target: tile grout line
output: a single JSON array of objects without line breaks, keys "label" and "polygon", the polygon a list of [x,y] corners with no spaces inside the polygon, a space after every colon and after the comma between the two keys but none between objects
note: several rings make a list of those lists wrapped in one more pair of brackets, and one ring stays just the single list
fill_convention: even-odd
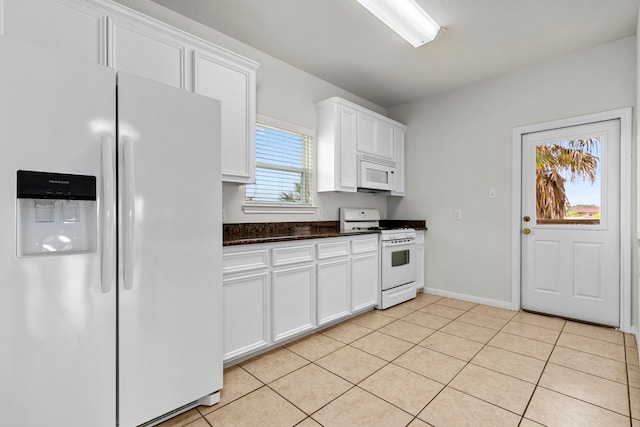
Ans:
[{"label": "tile grout line", "polygon": [[[347,379],[334,372],[333,372],[326,368],[313,362],[312,363],[331,374],[335,375],[351,384],[351,387],[339,395],[335,397],[310,414],[306,415],[311,418],[320,424],[312,415],[315,414],[342,396],[355,388],[367,393],[376,398],[381,400],[386,403],[402,411],[412,417],[412,421],[417,418],[417,415],[414,415],[399,407],[393,403],[359,386],[362,383],[386,367],[392,364],[394,360],[395,360],[417,346],[418,344],[410,343],[414,345],[408,349],[404,352],[393,359],[393,360],[389,361],[378,356],[356,347],[352,347],[351,344],[367,336],[372,334],[374,332],[378,332],[385,335],[390,336],[394,338],[401,339],[384,333],[379,330],[392,323],[420,310],[421,309],[431,304],[427,304],[419,309],[411,309],[413,313],[408,313],[408,314],[399,318],[395,318],[390,316],[385,316],[393,319],[392,321],[375,329],[361,337],[342,347],[341,348],[348,346],[384,361],[386,363],[379,368],[375,370],[365,377],[358,382],[354,383]],[[303,412],[301,408],[300,408],[291,402],[290,403]],[[329,354],[322,356],[325,357]],[[402,341],[409,342],[404,340]],[[359,325],[363,327],[365,326]],[[428,379],[430,378],[424,377]],[[276,393],[278,392],[274,390]]]},{"label": "tile grout line", "polygon": [[[506,320],[506,323],[499,329],[493,329],[495,332],[486,342],[482,343],[482,347],[472,356],[467,360],[460,359],[457,357],[449,355],[450,354],[443,353],[437,350],[426,348],[430,350],[461,361],[465,363],[465,364],[444,386],[433,398],[429,400],[425,406],[419,411],[417,415],[415,415],[413,420],[418,419],[418,415],[432,402],[436,399],[439,394],[448,387],[450,387],[450,383],[469,365],[472,364],[475,366],[483,367],[479,365],[473,364],[472,361],[482,350],[488,346],[490,341],[499,333],[512,321],[514,321],[514,317],[516,316],[518,312],[510,317],[512,318],[506,319],[498,316],[494,316],[486,314],[480,313],[474,313],[479,314],[484,316],[496,318],[497,319]],[[440,332],[444,334],[454,336],[457,338],[468,339],[464,337],[460,337],[441,331],[442,328],[456,320],[459,320],[467,324],[474,325],[473,323],[467,322],[459,318],[472,311],[472,310],[480,305],[477,304],[467,309],[462,313],[455,318],[450,320],[448,323],[440,327],[439,329],[435,330],[434,335],[436,332]],[[452,387],[451,388],[459,392],[474,398],[501,409],[514,414],[515,415],[520,417],[520,423],[524,417],[524,413],[526,410],[526,406],[522,415],[519,414],[509,409],[503,407],[492,402],[487,401],[478,397],[456,389]],[[516,379],[523,381],[522,379],[488,368],[485,368],[494,372]],[[526,323],[526,325],[541,327],[539,326],[530,324]],[[413,372],[418,375],[423,376],[422,374],[409,370]],[[419,346],[419,343],[413,346],[412,348]],[[486,329],[491,329],[493,328],[488,328],[482,325]],[[432,379],[426,376],[425,378],[432,380]],[[429,304],[423,308],[425,308],[432,304]],[[548,328],[540,327],[543,329],[550,329]],[[535,390],[536,384],[534,384],[534,392]],[[394,359],[395,361],[401,355]],[[441,306],[447,307],[445,304]],[[448,307],[450,308],[457,308],[455,307]],[[434,314],[435,316],[442,317]],[[480,324],[475,326],[481,326]],[[519,353],[511,352],[515,354]],[[521,323],[525,323],[525,322],[518,322]],[[528,406],[529,401],[526,405]],[[513,333],[509,335],[514,335]],[[470,340],[476,342],[478,341]],[[493,348],[498,348],[497,346]],[[542,375],[542,370],[540,375]],[[422,325],[418,325],[421,326],[425,327]],[[418,311],[423,309],[419,309]],[[406,351],[410,351],[410,349]],[[396,320],[402,320],[401,319]],[[506,333],[508,332],[503,332]],[[540,340],[535,340],[538,341]],[[542,342],[544,341],[539,341]],[[489,346],[492,347],[494,346]],[[500,349],[503,350],[505,349]],[[504,350],[507,351],[509,350]],[[393,362],[388,362],[391,363]],[[527,382],[529,381],[524,381]],[[533,396],[533,391],[532,394]],[[392,402],[387,402],[390,403]]]},{"label": "tile grout line", "polygon": [[[483,350],[488,346],[490,341],[498,335],[513,319],[517,314],[510,319],[487,340],[482,346],[450,380],[445,387],[450,387],[450,385],[454,380],[466,367],[470,365],[473,359]],[[501,409],[507,411],[516,415],[520,417],[519,425],[521,423],[523,418],[526,411],[526,405],[522,415],[516,413],[509,409],[503,407],[494,403],[457,389],[453,387],[450,388],[471,397],[479,400]],[[492,370],[493,371],[505,375],[504,373]],[[474,366],[480,366],[475,364],[474,364]],[[510,376],[512,378],[516,378],[511,376]]]},{"label": "tile grout line", "polygon": [[[377,356],[360,349],[351,346],[352,343],[367,336],[372,334],[374,332],[379,332],[379,329],[399,319],[395,318],[394,317],[392,321],[375,329],[373,329],[369,332],[361,337],[355,340],[348,344],[343,343],[342,341],[336,340],[344,345],[337,349],[319,358],[315,361],[311,361],[303,356],[298,354],[294,350],[286,349],[308,361],[309,363],[290,372],[274,380],[269,383],[265,383],[257,378],[255,378],[265,386],[281,397],[286,401],[292,405],[303,413],[308,417],[312,418],[314,421],[319,422],[314,419],[312,415],[316,413],[356,387],[365,392],[395,407],[412,416],[414,416],[403,409],[398,407],[392,403],[358,386],[361,383],[373,375],[392,363],[392,361],[388,361]],[[344,380],[352,386],[346,390],[335,397],[310,414],[306,412],[270,386],[270,384],[295,372],[312,364],[323,370]],[[377,369],[357,383],[354,383],[349,380],[326,368],[320,365],[316,364],[316,361],[321,359],[331,354],[336,352],[341,349],[348,346],[358,350],[382,360],[386,363],[378,369]],[[370,329],[370,328],[355,323],[356,325]],[[397,356],[394,360],[407,352],[405,351],[401,355]],[[407,351],[416,346],[416,344],[409,349]],[[392,318],[391,316],[386,316],[384,317]],[[415,312],[418,310],[414,310],[411,312]],[[328,338],[335,339],[327,336]],[[300,421],[301,423],[304,419]]]},{"label": "tile grout line", "polygon": [[[493,336],[487,340],[477,352],[466,361],[449,355],[445,353],[438,352],[437,350],[431,350],[445,355],[456,359],[465,362],[465,364],[444,386],[433,398],[429,400],[421,410],[415,415],[413,420],[418,419],[419,414],[423,412],[443,391],[449,387],[451,382],[470,364],[472,359],[480,352],[486,347],[488,342],[495,337],[500,330],[497,330]],[[508,410],[492,403],[479,398],[451,387],[452,389],[469,396],[487,403],[502,409]],[[462,316],[478,305],[476,304],[451,321],[458,320],[461,315]],[[443,328],[451,322],[447,323],[447,324],[436,330],[436,332],[447,333],[445,332],[441,332],[442,327]],[[459,337],[457,338],[468,339],[463,337]],[[449,335],[456,336],[451,334],[446,334]]]},{"label": "tile grout line", "polygon": [[[384,401],[389,404],[410,415],[412,418],[410,422],[407,425],[411,424],[414,420],[418,419],[418,415],[446,388],[446,385],[427,402],[423,408],[418,411],[416,416],[381,397],[376,395],[361,387],[359,385],[379,371],[392,364],[396,360],[404,355],[413,349],[419,346],[419,343],[415,343],[409,342],[413,345],[401,354],[400,354],[390,361],[385,360],[386,364],[363,379],[357,384],[355,386],[373,396]],[[435,304],[439,299],[422,307],[418,309],[413,309],[413,312],[399,318],[394,319],[394,321],[401,320],[411,314],[418,312],[431,305]],[[420,376],[431,381],[441,384],[443,384],[431,378],[425,376],[412,370],[405,368],[399,365],[393,365],[401,368]],[[437,332],[445,326],[455,320],[446,318],[449,322],[434,331],[430,336]],[[429,329],[433,329],[422,325],[408,321],[404,321],[421,327]],[[396,337],[392,336],[379,331],[382,328],[387,325],[385,325],[375,330],[381,333],[398,339],[403,339]],[[373,356],[378,357],[378,356],[370,354]],[[402,340],[406,342],[410,341]],[[369,353],[365,351],[368,355]]]},{"label": "tile grout line", "polygon": [[[541,387],[539,384],[542,377],[549,363],[550,358],[551,358],[559,340],[562,333],[566,325],[566,320],[565,320],[561,329],[560,330],[551,350],[546,360],[543,368],[541,371],[537,381],[536,382],[533,390],[525,406],[519,425],[522,424],[522,420],[524,420],[528,409],[535,394],[539,387]],[[536,420],[532,420],[536,422]]]},{"label": "tile grout line", "polygon": [[[505,332],[504,329],[509,323],[514,322],[522,323],[544,329],[553,329],[526,322],[522,322],[515,318],[520,311],[515,313],[511,318],[507,319],[503,317],[474,311],[474,309],[481,305],[475,304],[465,310],[453,319],[424,311],[428,307],[434,305],[445,307],[452,309],[461,310],[459,307],[452,307],[445,304],[437,304],[443,298],[430,302],[419,308],[412,308],[406,307],[410,312],[400,317],[388,316],[381,313],[376,313],[391,320],[389,322],[375,329],[352,322],[356,325],[364,328],[371,329],[366,334],[348,343],[347,343],[324,334],[329,328],[307,336],[310,337],[316,334],[320,334],[340,343],[340,347],[314,360],[311,360],[304,356],[290,349],[286,346],[280,347],[287,350],[309,363],[307,363],[273,380],[269,383],[265,383],[246,369],[242,365],[238,364],[241,369],[259,382],[261,386],[226,403],[225,406],[251,394],[263,387],[268,388],[294,407],[301,411],[305,416],[302,420],[294,425],[297,425],[309,418],[317,422],[312,416],[325,407],[355,388],[357,388],[389,404],[412,417],[410,423],[418,419],[418,415],[428,407],[446,388],[450,387],[451,382],[466,368],[471,364],[475,366],[482,366],[472,363],[472,360],[482,351],[488,347],[497,348],[511,353],[523,355],[517,352],[490,345],[489,342],[497,336],[501,332],[506,334],[529,339],[536,341],[545,342],[537,339]],[[395,361],[417,347],[427,349],[453,358],[464,362],[462,368],[414,415],[399,407],[385,399],[361,387],[362,383],[382,370],[392,364],[432,381],[439,382],[432,379],[412,370],[393,363]],[[320,407],[313,412],[308,414],[292,402],[272,388],[270,384],[306,367],[310,365],[314,365],[333,375],[335,375],[350,384],[349,388]],[[494,331],[490,338],[483,343],[479,350],[474,353],[468,360],[463,360],[437,350],[422,346],[419,344],[437,332],[463,339],[469,339],[442,331],[443,328],[457,320],[470,325],[476,324],[459,318],[469,313],[473,313],[507,321],[501,328]],[[348,346],[386,362],[381,367],[375,370],[365,377],[356,383],[354,383],[322,366],[318,365],[316,362]],[[404,318],[417,312],[421,312],[433,316],[441,317],[447,320],[445,324],[436,329],[425,338],[416,343],[398,337],[382,331],[381,329],[393,323],[401,320],[426,329],[433,329],[429,327],[418,323],[406,321]],[[374,332],[378,332],[383,335],[401,340],[411,345],[407,350],[396,356],[391,360],[387,360],[369,352],[352,346],[352,344],[361,339],[372,334]],[[544,366],[535,384],[532,392],[520,418],[520,425],[523,421],[527,410],[537,389],[540,388],[548,389],[539,385],[545,370],[549,364],[551,356],[557,347],[567,348],[587,354],[594,354],[588,352],[558,345],[559,340],[561,335],[565,330],[567,322],[565,321],[557,336],[549,354],[544,362]],[[626,351],[626,345],[627,337],[623,335],[623,347],[625,351],[625,372],[627,380],[627,391],[629,410],[629,419],[632,420],[630,397],[629,368]],[[514,414],[518,414],[499,405],[489,402],[467,393],[461,392],[474,398]],[[606,340],[587,335],[570,332],[565,332],[567,333],[612,344],[617,344]],[[617,412],[574,397],[567,395],[569,397],[601,408],[613,413]],[[504,375],[521,380],[520,378],[489,368],[484,368]],[[564,367],[584,374],[594,375],[589,372],[585,372],[569,367]],[[211,424],[202,413],[198,410],[200,417],[205,418],[205,422],[209,425]],[[618,362],[617,360],[608,358],[597,354],[597,356]],[[593,376],[615,382],[617,382],[600,376],[596,375]],[[487,329],[493,329],[480,325],[475,325],[485,327]],[[538,360],[542,359],[533,358]]]}]

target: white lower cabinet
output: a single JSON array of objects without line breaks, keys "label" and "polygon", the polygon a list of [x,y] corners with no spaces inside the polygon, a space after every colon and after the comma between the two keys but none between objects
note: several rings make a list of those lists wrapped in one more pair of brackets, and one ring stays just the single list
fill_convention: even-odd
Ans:
[{"label": "white lower cabinet", "polygon": [[349,293],[350,283],[350,262],[348,258],[335,261],[322,262],[317,264],[317,310],[318,326],[323,325],[351,314]]},{"label": "white lower cabinet", "polygon": [[290,337],[314,328],[314,264],[278,269],[272,272],[271,294],[272,322],[272,330],[273,342],[276,343]]},{"label": "white lower cabinet", "polygon": [[425,231],[420,230],[416,232],[416,248],[415,252],[417,273],[416,276],[416,290],[424,289],[425,283],[425,248],[424,244],[425,238]]},{"label": "white lower cabinet", "polygon": [[268,273],[265,271],[260,273],[240,276],[225,279],[223,283],[223,321],[224,326],[223,343],[224,359],[227,360],[266,347],[269,343],[267,319],[268,307]]},{"label": "white lower cabinet", "polygon": [[373,307],[378,303],[379,287],[379,263],[378,234],[336,237],[294,242],[271,243],[225,247],[223,256],[224,322],[224,360],[227,365],[310,332],[317,328],[342,320]]},{"label": "white lower cabinet", "polygon": [[380,264],[378,235],[373,236],[361,236],[351,242],[351,308],[352,312],[360,311],[377,305],[380,295]]},{"label": "white lower cabinet", "polygon": [[356,256],[351,259],[351,311],[358,311],[378,304],[379,292],[379,262],[378,251],[372,253]]}]

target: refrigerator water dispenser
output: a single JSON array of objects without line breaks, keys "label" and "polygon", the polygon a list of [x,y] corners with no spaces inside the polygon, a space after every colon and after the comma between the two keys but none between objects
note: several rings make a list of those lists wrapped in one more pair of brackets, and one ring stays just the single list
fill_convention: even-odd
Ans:
[{"label": "refrigerator water dispenser", "polygon": [[17,256],[53,255],[95,252],[97,247],[97,219],[96,176],[91,176],[18,170],[17,175]]}]

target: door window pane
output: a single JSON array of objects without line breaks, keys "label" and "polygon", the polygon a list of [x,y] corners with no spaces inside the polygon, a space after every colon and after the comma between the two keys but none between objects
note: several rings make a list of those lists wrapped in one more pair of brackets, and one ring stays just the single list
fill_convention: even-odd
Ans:
[{"label": "door window pane", "polygon": [[602,199],[601,188],[601,137],[593,137],[584,139],[564,141],[536,145],[536,212],[537,224],[581,224],[596,225],[600,223]]}]

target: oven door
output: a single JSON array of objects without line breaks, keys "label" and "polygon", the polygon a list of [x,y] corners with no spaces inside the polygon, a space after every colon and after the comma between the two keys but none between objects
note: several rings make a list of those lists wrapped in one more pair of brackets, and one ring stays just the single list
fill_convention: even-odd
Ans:
[{"label": "oven door", "polygon": [[382,277],[382,290],[386,290],[398,286],[416,281],[416,273],[415,250],[416,246],[415,241],[405,242],[382,241],[382,265],[381,269]]}]

